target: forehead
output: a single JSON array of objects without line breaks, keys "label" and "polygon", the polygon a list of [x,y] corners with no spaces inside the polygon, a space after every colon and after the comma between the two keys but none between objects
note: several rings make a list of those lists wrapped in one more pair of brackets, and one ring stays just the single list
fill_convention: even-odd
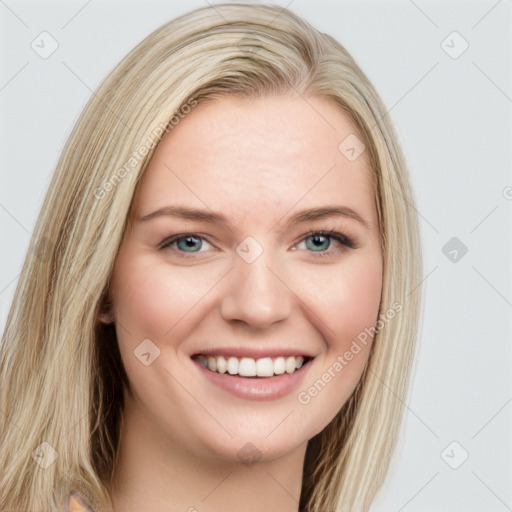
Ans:
[{"label": "forehead", "polygon": [[374,215],[373,188],[367,153],[363,152],[357,159],[347,158],[345,141],[356,141],[360,138],[351,119],[333,100],[325,97],[302,97],[295,95],[248,99],[229,96],[199,104],[176,125],[159,143],[141,181],[136,200],[138,213],[144,215],[157,208],[177,203],[217,210],[244,218],[268,219],[272,212],[278,215],[295,207],[305,208],[323,204],[340,204],[365,210],[369,216]]}]

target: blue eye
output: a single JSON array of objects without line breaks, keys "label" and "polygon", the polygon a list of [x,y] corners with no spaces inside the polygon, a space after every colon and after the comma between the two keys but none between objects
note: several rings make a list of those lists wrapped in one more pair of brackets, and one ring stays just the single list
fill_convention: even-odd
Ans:
[{"label": "blue eye", "polygon": [[[330,238],[320,234],[316,234],[306,238],[306,247],[316,252],[321,251],[328,249],[331,243]],[[309,245],[308,242],[312,242]]]},{"label": "blue eye", "polygon": [[[304,243],[305,249],[309,252],[314,252],[323,255],[333,254],[332,245],[333,240],[346,247],[355,248],[355,244],[349,238],[342,234],[334,231],[310,231],[293,249],[299,248],[300,244]],[[204,237],[194,234],[179,234],[165,240],[159,245],[159,249],[163,250],[168,248],[172,249],[182,256],[186,256],[191,254],[204,252],[213,247]]]},{"label": "blue eye", "polygon": [[188,252],[197,252],[201,249],[202,245],[202,241],[199,237],[187,236],[186,238],[176,239],[177,247],[181,250]]},{"label": "blue eye", "polygon": [[190,234],[185,235],[179,235],[166,240],[160,244],[159,248],[163,249],[174,246],[176,247],[178,251],[185,253],[194,253],[201,252],[204,243],[208,244],[208,242],[202,237]]},{"label": "blue eye", "polygon": [[343,245],[351,248],[355,247],[354,243],[347,237],[335,231],[317,231],[319,232],[310,231],[307,237],[304,238],[306,248],[312,252],[323,253],[331,248],[332,240],[336,241]]}]

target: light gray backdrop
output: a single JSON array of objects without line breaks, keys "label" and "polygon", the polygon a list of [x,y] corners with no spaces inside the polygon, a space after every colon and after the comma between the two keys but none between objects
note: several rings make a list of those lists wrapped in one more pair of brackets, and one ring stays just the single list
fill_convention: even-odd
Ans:
[{"label": "light gray backdrop", "polygon": [[[410,166],[420,218],[425,258],[425,309],[420,346],[402,439],[387,482],[372,510],[377,511],[512,511],[512,418],[511,335],[512,301],[511,265],[512,161],[511,0],[469,2],[409,0],[375,2],[278,0],[325,32],[334,36],[349,50],[378,89],[397,128]],[[208,3],[203,0],[179,1],[93,1],[33,2],[0,0],[0,148],[0,330],[4,324],[36,217],[62,147],[88,98],[103,78],[124,55],[154,29],[179,14]]]}]

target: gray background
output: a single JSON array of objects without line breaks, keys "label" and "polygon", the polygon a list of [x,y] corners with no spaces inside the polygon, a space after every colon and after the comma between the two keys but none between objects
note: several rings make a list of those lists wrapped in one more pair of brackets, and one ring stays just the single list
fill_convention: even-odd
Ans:
[{"label": "gray background", "polygon": [[[410,168],[415,189],[425,254],[425,304],[420,346],[402,439],[386,484],[371,511],[512,511],[512,411],[511,342],[512,292],[511,267],[512,159],[511,0],[467,2],[397,1],[370,2],[279,0],[277,4],[288,7],[323,31],[335,36],[352,54],[380,93],[398,130]],[[0,136],[0,330],[4,325],[29,240],[49,181],[64,143],[88,98],[103,78],[128,51],[161,24],[186,11],[207,4],[203,1],[104,1],[28,2],[0,0],[0,107],[1,111]],[[50,38],[39,35],[46,30],[59,46],[49,58],[42,58],[30,45],[50,48]]]}]

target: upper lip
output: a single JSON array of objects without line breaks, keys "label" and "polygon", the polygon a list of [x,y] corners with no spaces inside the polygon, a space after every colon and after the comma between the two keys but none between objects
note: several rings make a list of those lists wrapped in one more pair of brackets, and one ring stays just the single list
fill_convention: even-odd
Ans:
[{"label": "upper lip", "polygon": [[248,357],[255,359],[267,357],[277,357],[281,356],[285,357],[294,356],[303,356],[305,359],[315,357],[302,349],[296,348],[260,347],[261,348],[239,347],[227,347],[225,348],[211,348],[202,350],[194,353],[192,357],[200,355],[215,357],[220,356],[235,357],[239,358]]}]

